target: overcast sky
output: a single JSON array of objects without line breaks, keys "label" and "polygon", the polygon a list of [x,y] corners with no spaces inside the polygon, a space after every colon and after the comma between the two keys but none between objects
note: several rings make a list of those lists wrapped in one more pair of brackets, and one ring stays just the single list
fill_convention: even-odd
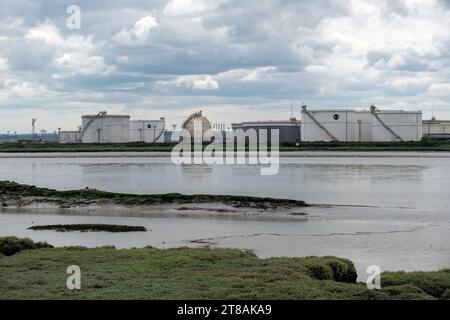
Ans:
[{"label": "overcast sky", "polygon": [[[31,118],[38,117],[37,127],[53,131],[58,127],[69,130],[78,128],[81,114],[92,113],[105,109],[112,113],[126,113],[137,119],[166,117],[168,124],[179,123],[192,111],[201,110],[211,121],[228,123],[245,120],[289,119],[291,103],[298,118],[301,103],[320,108],[366,108],[372,104],[387,109],[423,110],[425,119],[433,113],[440,118],[450,118],[450,0],[341,0],[337,1],[261,0],[169,0],[103,0],[88,1],[40,0],[0,0],[0,131],[30,132]],[[81,10],[81,29],[67,28],[67,7],[77,5]]]}]

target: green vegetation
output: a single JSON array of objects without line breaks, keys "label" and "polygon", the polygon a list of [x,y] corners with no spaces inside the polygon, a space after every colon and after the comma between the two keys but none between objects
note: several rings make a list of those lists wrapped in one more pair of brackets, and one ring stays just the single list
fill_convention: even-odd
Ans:
[{"label": "green vegetation", "polygon": [[407,284],[419,288],[429,295],[437,298],[450,300],[450,269],[446,269],[439,272],[384,272],[382,280],[383,285],[391,287],[402,286],[400,285]]},{"label": "green vegetation", "polygon": [[33,250],[41,248],[53,248],[52,246],[44,242],[34,242],[30,239],[26,238],[20,239],[16,237],[0,237],[0,255],[9,256],[13,255],[23,250]]},{"label": "green vegetation", "polygon": [[54,230],[60,232],[74,231],[89,232],[99,232],[103,231],[108,232],[143,232],[147,231],[145,227],[141,226],[116,225],[106,224],[69,224],[63,225],[60,224],[56,225],[43,225],[33,226],[27,229],[36,230]]},{"label": "green vegetation", "polygon": [[429,140],[430,139],[422,139],[422,141],[416,142],[338,142],[300,142],[296,144],[287,143],[280,146],[280,151],[450,151],[450,144],[441,143]]},{"label": "green vegetation", "polygon": [[3,206],[9,206],[8,202],[19,200],[24,197],[34,197],[33,202],[55,202],[65,206],[81,204],[86,204],[95,201],[109,200],[116,204],[127,205],[136,205],[174,203],[223,203],[235,207],[247,207],[264,209],[282,207],[304,207],[308,205],[303,201],[286,199],[265,198],[246,196],[214,195],[185,195],[176,193],[143,195],[118,193],[106,192],[93,189],[89,189],[62,191],[15,183],[8,181],[0,181],[0,193]]},{"label": "green vegetation", "polygon": [[12,153],[23,152],[29,152],[33,153],[38,152],[128,152],[151,151],[171,151],[173,147],[177,143],[167,143],[163,144],[159,143],[145,143],[139,142],[137,143],[122,143],[114,144],[110,143],[100,144],[70,144],[48,143],[36,143],[32,144],[14,143],[6,143],[0,144],[0,152]]},{"label": "green vegetation", "polygon": [[[21,252],[9,257],[0,258],[0,299],[449,299],[450,279],[450,271],[401,273],[382,273],[382,290],[368,290],[364,284],[356,282],[356,270],[349,260],[332,257],[282,258],[260,259],[251,253],[234,249],[193,249],[183,248],[162,250],[149,247],[138,249],[124,249],[118,250],[111,247],[103,247],[91,249],[80,247],[68,247],[64,248],[42,249]],[[67,290],[66,285],[67,276],[66,271],[68,266],[75,264],[81,268],[81,290]]]},{"label": "green vegetation", "polygon": [[[280,146],[280,151],[450,151],[450,144],[441,143],[424,138],[419,142],[312,142],[282,143]],[[20,143],[6,143],[0,144],[0,152],[10,153],[25,152],[35,153],[38,152],[153,152],[170,152],[176,144],[175,142],[165,143],[145,143],[139,142],[136,143],[98,144],[69,144],[47,143],[24,144]],[[205,142],[204,146],[208,145]]]}]

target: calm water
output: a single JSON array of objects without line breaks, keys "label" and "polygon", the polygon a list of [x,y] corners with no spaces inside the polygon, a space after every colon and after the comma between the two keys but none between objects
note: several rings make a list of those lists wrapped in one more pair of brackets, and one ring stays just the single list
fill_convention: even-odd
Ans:
[{"label": "calm water", "polygon": [[[166,158],[36,158],[0,159],[0,179],[60,189],[70,189],[88,187],[112,191],[134,193],[161,193],[168,192],[234,194],[294,198],[317,204],[333,204],[331,208],[309,208],[307,220],[295,222],[209,219],[113,217],[32,213],[13,213],[5,211],[0,215],[0,235],[26,236],[58,245],[76,244],[90,246],[110,244],[120,247],[152,245],[157,247],[192,246],[208,245],[251,249],[261,257],[280,256],[335,255],[349,258],[354,261],[362,278],[368,265],[377,264],[384,270],[431,270],[450,266],[450,157],[410,157],[406,158],[384,157],[317,157],[283,158],[279,174],[274,176],[259,176],[259,167],[247,166],[175,166]],[[59,233],[51,231],[30,231],[26,229],[33,224],[64,223],[85,223],[96,222],[146,225],[151,231],[143,233],[110,234],[106,233]]]}]

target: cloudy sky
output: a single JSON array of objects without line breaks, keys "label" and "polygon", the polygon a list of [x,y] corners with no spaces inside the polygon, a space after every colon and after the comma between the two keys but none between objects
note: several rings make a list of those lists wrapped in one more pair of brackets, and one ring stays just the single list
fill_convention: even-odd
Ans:
[{"label": "cloudy sky", "polygon": [[[77,128],[81,114],[92,113],[105,109],[112,113],[128,113],[134,118],[157,118],[165,116],[169,125],[181,122],[191,111],[200,110],[213,122],[230,122],[248,120],[289,119],[291,103],[298,118],[300,104],[304,102],[311,107],[336,108],[363,108],[375,103],[379,108],[423,110],[425,119],[433,113],[440,118],[450,118],[450,0],[340,0],[336,1],[260,0],[121,0],[71,1],[59,0],[0,0],[0,131],[30,132],[32,117],[38,117],[38,127],[54,131],[58,126],[68,130]],[[68,28],[74,21],[66,9],[75,4],[81,9],[81,29]]]}]

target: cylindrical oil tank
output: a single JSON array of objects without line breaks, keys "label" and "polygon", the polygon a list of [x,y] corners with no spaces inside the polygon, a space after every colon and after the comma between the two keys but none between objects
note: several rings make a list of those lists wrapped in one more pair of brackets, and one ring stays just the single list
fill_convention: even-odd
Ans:
[{"label": "cylindrical oil tank", "polygon": [[357,120],[356,127],[355,142],[368,142],[372,141],[372,118],[373,116],[370,111],[366,110],[356,110],[356,122]]},{"label": "cylindrical oil tank", "polygon": [[82,143],[125,143],[130,142],[130,115],[109,115],[104,112],[97,115],[82,115],[82,131],[81,135]]},{"label": "cylindrical oil tank", "polygon": [[162,143],[164,142],[165,118],[160,118],[160,120],[134,120],[130,121],[130,141],[133,142]]},{"label": "cylindrical oil tank", "polygon": [[335,140],[345,142],[356,141],[356,129],[357,123],[355,110],[343,109],[333,109],[309,110],[302,110],[301,127],[301,135],[302,141],[331,141]]},{"label": "cylindrical oil tank", "polygon": [[372,118],[372,137],[373,141],[399,141],[384,125],[387,126],[404,141],[420,141],[422,137],[422,112],[420,111],[387,110],[375,110],[377,116],[382,120],[383,124],[374,116]]},{"label": "cylindrical oil tank", "polygon": [[71,144],[79,143],[80,141],[80,131],[60,131],[59,134],[59,143],[65,144],[65,143],[69,144],[73,143]]}]

